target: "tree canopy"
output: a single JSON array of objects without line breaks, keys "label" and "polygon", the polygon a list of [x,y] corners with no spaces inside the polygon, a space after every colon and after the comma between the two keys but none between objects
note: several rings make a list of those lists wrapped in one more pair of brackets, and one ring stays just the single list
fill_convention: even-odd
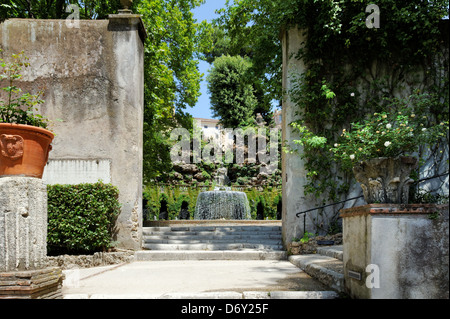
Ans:
[{"label": "tree canopy", "polygon": [[74,11],[66,7],[71,4],[77,5],[79,9],[80,19],[105,19],[110,14],[117,13],[117,10],[121,8],[120,1],[116,0],[99,0],[95,1],[85,0],[2,0],[0,7],[0,19],[11,18],[22,18],[45,19],[65,19]]},{"label": "tree canopy", "polygon": [[211,106],[214,117],[219,117],[222,125],[227,128],[245,127],[254,123],[254,113],[257,103],[252,83],[246,80],[246,76],[251,66],[250,61],[239,56],[232,56],[224,55],[214,60],[213,66],[207,78],[208,84],[208,90],[210,94]]},{"label": "tree canopy", "polygon": [[170,128],[181,126],[192,130],[192,117],[184,111],[187,107],[194,107],[200,94],[200,83],[202,76],[198,70],[197,49],[201,42],[197,32],[201,26],[193,18],[192,9],[201,4],[204,0],[183,0],[179,1],[163,0],[141,0],[136,10],[141,14],[149,36],[146,41],[145,46],[144,74],[145,82],[144,147],[144,181],[149,181],[170,172],[171,167],[170,154],[171,142],[168,135]]},{"label": "tree canopy", "polygon": [[282,92],[281,80],[282,66],[281,42],[279,38],[279,25],[268,18],[280,13],[270,12],[276,2],[279,7],[283,1],[249,0],[226,1],[226,7],[217,12],[221,15],[212,22],[208,35],[212,44],[205,54],[205,59],[210,63],[222,55],[239,56],[246,58],[252,63],[246,74],[246,81],[252,83],[254,94],[257,102],[253,115],[260,113],[267,123],[271,123],[273,105],[281,106]]}]

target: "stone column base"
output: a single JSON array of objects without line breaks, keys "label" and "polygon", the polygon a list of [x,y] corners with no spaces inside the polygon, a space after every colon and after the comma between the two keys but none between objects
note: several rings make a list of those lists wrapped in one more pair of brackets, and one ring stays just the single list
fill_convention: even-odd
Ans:
[{"label": "stone column base", "polygon": [[64,277],[61,268],[56,267],[37,270],[0,272],[0,299],[62,299],[62,284]]},{"label": "stone column base", "polygon": [[25,271],[46,268],[47,242],[47,190],[46,186],[41,179],[29,177],[13,176],[15,177],[0,177],[0,272]]}]

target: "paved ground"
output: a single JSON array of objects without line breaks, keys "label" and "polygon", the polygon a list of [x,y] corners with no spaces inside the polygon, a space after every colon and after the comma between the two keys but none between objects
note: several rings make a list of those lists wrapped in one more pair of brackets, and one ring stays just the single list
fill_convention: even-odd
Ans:
[{"label": "paved ground", "polygon": [[309,298],[326,298],[336,297],[335,294],[327,292],[327,288],[292,264],[288,261],[280,260],[205,260],[201,261],[186,260],[182,261],[143,261],[120,265],[85,269],[65,270],[66,278],[63,287],[64,298],[100,298],[105,299],[112,298],[181,299],[189,298],[228,299],[251,298]]}]

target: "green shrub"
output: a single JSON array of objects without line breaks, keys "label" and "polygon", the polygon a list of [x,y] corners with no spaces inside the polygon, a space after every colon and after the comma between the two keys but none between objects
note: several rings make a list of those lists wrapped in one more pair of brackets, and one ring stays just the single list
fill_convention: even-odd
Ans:
[{"label": "green shrub", "polygon": [[[147,200],[147,207],[145,207],[148,211],[147,220],[158,219],[160,206],[160,202],[163,195],[168,203],[168,207],[169,219],[173,220],[178,217],[181,207],[183,201],[188,202],[189,206],[188,208],[191,214],[191,220],[194,215],[198,194],[203,191],[212,190],[212,188],[186,187],[182,187],[173,185],[166,186],[156,185],[147,185],[144,189],[143,197]],[[257,203],[262,202],[264,209],[264,217],[270,219],[276,219],[277,205],[281,198],[281,188],[268,186],[266,187],[256,187],[248,188],[244,187],[241,191],[245,192],[249,201],[252,219],[256,219]]]},{"label": "green shrub", "polygon": [[147,205],[146,209],[148,210],[147,220],[159,219],[159,212],[161,205],[161,201],[163,197],[167,200],[168,206],[169,219],[172,220],[178,217],[183,200],[189,203],[188,209],[192,219],[194,214],[197,199],[200,189],[195,187],[180,187],[171,185],[169,186],[161,186],[153,185],[144,187],[143,197],[147,200]]},{"label": "green shrub", "polygon": [[48,235],[47,242],[49,255],[64,254],[76,254],[91,253],[99,251],[104,251],[111,247],[113,233],[116,219],[120,212],[120,205],[118,200],[119,192],[117,187],[99,182],[92,184],[64,185],[48,185]]}]

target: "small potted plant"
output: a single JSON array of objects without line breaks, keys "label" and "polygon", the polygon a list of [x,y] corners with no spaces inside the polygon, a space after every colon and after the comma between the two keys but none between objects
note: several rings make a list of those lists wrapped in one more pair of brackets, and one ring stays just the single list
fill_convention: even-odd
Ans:
[{"label": "small potted plant", "polygon": [[[418,159],[415,155],[419,150],[419,146],[432,146],[438,144],[442,138],[448,135],[449,121],[443,121],[434,123],[428,118],[426,105],[431,101],[428,95],[412,95],[408,101],[395,100],[389,109],[396,111],[375,113],[361,122],[352,123],[349,130],[344,129],[338,142],[330,150],[344,167],[352,167],[356,179],[362,187],[365,199],[368,204],[375,203],[384,203],[407,204],[410,184],[414,181],[410,178],[411,171],[417,167]],[[411,105],[411,101],[416,101],[419,108]]]},{"label": "small potted plant", "polygon": [[33,95],[29,93],[23,93],[21,89],[15,85],[15,81],[20,79],[22,76],[20,72],[25,67],[29,67],[28,59],[23,52],[17,54],[12,54],[10,62],[0,58],[0,83],[1,87],[0,96],[0,176],[25,176],[29,177],[42,178],[44,168],[47,162],[49,153],[54,135],[51,131],[47,130],[48,120],[44,117],[35,113],[37,105],[45,102],[40,99],[42,92]]}]

